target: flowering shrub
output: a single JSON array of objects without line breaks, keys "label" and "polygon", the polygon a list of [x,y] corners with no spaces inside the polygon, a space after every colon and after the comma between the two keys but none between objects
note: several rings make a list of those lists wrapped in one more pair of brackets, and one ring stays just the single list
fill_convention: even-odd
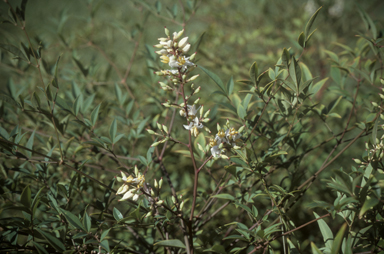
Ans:
[{"label": "flowering shrub", "polygon": [[[358,11],[366,30],[346,44],[335,42],[331,52],[318,46],[329,39],[314,28],[315,21],[325,15],[321,7],[312,11],[310,17],[297,17],[288,23],[303,25],[303,32],[296,27],[294,33],[281,32],[276,40],[268,40],[269,32],[239,32],[237,28],[227,34],[222,34],[220,29],[209,28],[206,36],[196,36],[193,26],[201,7],[203,15],[212,5],[201,1],[181,1],[177,4],[139,0],[126,3],[130,8],[122,8],[118,4],[89,1],[87,7],[88,17],[77,21],[64,10],[57,21],[45,22],[52,29],[36,30],[28,18],[43,19],[35,5],[24,0],[19,4],[6,2],[1,5],[9,10],[3,22],[5,36],[0,40],[2,75],[7,82],[0,96],[0,149],[1,155],[0,248],[2,252],[63,253],[304,253],[380,253],[384,250],[383,175],[383,98],[383,57],[382,20],[373,19],[361,8],[351,11],[354,16]],[[248,50],[249,42],[260,37],[265,38],[267,52],[250,54],[256,61],[245,69],[241,49],[231,50],[219,47],[225,41],[235,41]],[[159,21],[179,28],[172,34],[166,27],[154,49],[144,43],[161,35]],[[338,14],[343,6],[326,7],[330,16]],[[77,10],[83,4],[67,2]],[[232,76],[225,86],[221,77]],[[128,9],[131,21],[123,21]],[[268,5],[257,3],[268,11]],[[308,1],[307,10],[315,2]],[[116,17],[113,22],[104,17]]]}]

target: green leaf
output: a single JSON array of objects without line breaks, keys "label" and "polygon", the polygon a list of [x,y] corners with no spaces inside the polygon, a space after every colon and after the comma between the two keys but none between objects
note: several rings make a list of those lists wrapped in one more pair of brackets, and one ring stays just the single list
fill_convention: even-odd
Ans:
[{"label": "green leaf", "polygon": [[369,199],[367,198],[364,203],[359,213],[359,219],[362,219],[363,215],[369,210],[375,206],[379,203],[379,200],[373,197],[372,197]]},{"label": "green leaf", "polygon": [[344,96],[339,96],[339,97],[330,103],[327,108],[327,114],[331,113],[332,111],[338,104],[342,98]]},{"label": "green leaf", "polygon": [[27,62],[29,62],[25,55],[24,55],[20,49],[12,45],[2,44],[0,44],[0,47],[9,52],[13,54],[18,58]]},{"label": "green leaf", "polygon": [[75,115],[76,116],[77,116],[81,108],[82,102],[83,102],[82,97],[82,95],[79,95],[76,99],[73,104],[73,111]]},{"label": "green leaf", "polygon": [[249,71],[250,79],[251,77],[252,82],[256,84],[257,79],[258,75],[258,67],[256,62],[254,62],[251,67]]},{"label": "green leaf", "polygon": [[34,241],[32,241],[33,244],[36,248],[39,253],[40,254],[49,254],[43,246],[38,243]]},{"label": "green leaf", "polygon": [[303,48],[305,47],[305,36],[303,32],[301,32],[297,40],[299,45]]},{"label": "green leaf", "polygon": [[28,184],[23,190],[23,192],[22,192],[20,197],[20,201],[25,207],[30,208],[31,206],[31,190]]},{"label": "green leaf", "polygon": [[296,94],[299,90],[299,86],[301,79],[301,71],[300,67],[297,62],[294,56],[293,56],[291,60],[291,62],[289,68],[289,73],[291,78],[295,84],[296,86]]},{"label": "green leaf", "polygon": [[284,48],[282,54],[281,58],[284,65],[288,68],[289,66],[290,54],[286,48]]},{"label": "green leaf", "polygon": [[81,230],[86,231],[86,230],[78,217],[72,213],[61,208],[60,209],[60,210],[63,214],[69,223],[76,228]]},{"label": "green leaf", "polygon": [[124,102],[121,89],[120,88],[118,84],[116,82],[115,84],[115,90],[116,96],[120,105],[122,105]]},{"label": "green leaf", "polygon": [[[322,234],[325,245],[329,250],[331,250],[333,242],[333,234],[331,230],[324,220],[325,219],[319,219],[321,220],[317,220],[317,222],[319,226],[320,230]],[[314,212],[313,212],[316,218],[317,218],[321,217]]]},{"label": "green leaf", "polygon": [[242,119],[246,119],[245,118],[247,114],[246,111],[243,106],[244,105],[239,104],[237,108],[237,112],[238,116]]},{"label": "green leaf", "polygon": [[311,242],[311,246],[312,252],[314,254],[322,254],[324,253],[320,251],[313,242]]},{"label": "green leaf", "polygon": [[34,198],[32,202],[31,209],[32,207],[31,211],[32,209],[32,214],[34,214],[37,207],[40,199],[39,198],[39,197],[41,193],[45,188],[45,186],[41,188],[37,193]]},{"label": "green leaf", "polygon": [[160,13],[162,6],[161,2],[158,0],[157,0],[155,4],[156,10],[157,10],[157,14],[161,14]]},{"label": "green leaf", "polygon": [[86,232],[90,232],[91,226],[91,219],[89,215],[85,212],[84,214],[83,221],[83,225],[86,230]]},{"label": "green leaf", "polygon": [[80,70],[84,76],[85,77],[87,77],[88,73],[88,69],[86,68],[84,68],[84,67],[79,60],[77,60],[74,56],[73,59],[78,67],[79,67]]},{"label": "green leaf", "polygon": [[311,17],[307,23],[305,29],[305,35],[308,41],[309,37],[308,39],[309,36],[308,36],[310,32],[312,26],[315,20],[318,13],[322,8],[321,6]]},{"label": "green leaf", "polygon": [[15,100],[11,97],[5,94],[0,94],[0,100],[1,100],[8,103],[13,105],[19,108],[21,108],[21,105]]},{"label": "green leaf", "polygon": [[143,164],[147,166],[148,166],[148,163],[146,159],[144,159],[146,158],[140,155],[138,157],[142,164]]},{"label": "green leaf", "polygon": [[153,245],[161,246],[170,247],[181,248],[185,249],[186,248],[184,244],[184,243],[177,239],[174,239],[170,240],[166,240],[157,242]]},{"label": "green leaf", "polygon": [[372,141],[373,145],[376,145],[377,134],[378,128],[378,124],[379,120],[378,118],[375,122],[374,127],[372,131]]},{"label": "green leaf", "polygon": [[57,88],[59,88],[57,74],[58,66],[61,55],[60,55],[57,60],[56,63],[55,68],[54,77],[52,81],[52,85]]},{"label": "green leaf", "polygon": [[[34,130],[29,139],[27,142],[26,147],[27,148],[31,150],[33,150],[33,146],[35,133],[35,130]],[[26,152],[25,152],[28,157],[31,157],[32,156],[32,152],[27,150]]]},{"label": "green leaf", "polygon": [[115,207],[113,209],[113,215],[116,221],[118,221],[124,218],[121,212]]},{"label": "green leaf", "polygon": [[341,245],[343,240],[344,235],[347,225],[345,222],[338,232],[334,240],[331,250],[331,254],[338,254],[340,250]]},{"label": "green leaf", "polygon": [[236,199],[232,196],[232,195],[224,193],[223,194],[219,194],[212,196],[213,198],[226,199],[232,200],[232,201]]},{"label": "green leaf", "polygon": [[40,233],[48,242],[49,244],[59,252],[61,253],[65,251],[66,249],[63,243],[55,236],[54,236],[47,232],[43,231],[40,229],[36,228],[36,231]]},{"label": "green leaf", "polygon": [[104,241],[103,240],[108,234],[111,229],[111,228],[108,229],[103,231],[100,237],[100,241]]},{"label": "green leaf", "polygon": [[208,70],[200,65],[199,64],[199,68],[205,72],[217,85],[225,94],[227,94],[222,81],[216,74]]},{"label": "green leaf", "polygon": [[101,103],[92,111],[91,116],[92,126],[95,126],[96,123],[98,118],[99,111],[101,104]]},{"label": "green leaf", "polygon": [[116,119],[114,119],[111,125],[109,130],[110,138],[113,144],[115,143],[115,138],[117,130],[117,124]]},{"label": "green leaf", "polygon": [[329,77],[325,78],[319,81],[312,86],[310,93],[315,94],[322,88],[328,79],[328,78]]},{"label": "green leaf", "polygon": [[203,252],[208,252],[217,253],[226,254],[227,252],[226,253],[225,249],[223,245],[215,245],[211,247],[211,248],[203,250]]},{"label": "green leaf", "polygon": [[366,28],[371,30],[373,37],[376,41],[377,37],[377,29],[375,24],[366,12],[358,5],[358,9],[361,16],[366,25]]},{"label": "green leaf", "polygon": [[234,86],[233,76],[232,75],[230,79],[227,83],[227,94],[228,96],[232,94]]}]

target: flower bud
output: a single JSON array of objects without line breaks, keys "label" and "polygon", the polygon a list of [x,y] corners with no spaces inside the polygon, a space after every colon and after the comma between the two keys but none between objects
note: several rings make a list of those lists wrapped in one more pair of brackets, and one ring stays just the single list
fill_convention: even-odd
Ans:
[{"label": "flower bud", "polygon": [[168,134],[168,127],[164,125],[162,125],[164,131]]},{"label": "flower bud", "polygon": [[180,38],[183,34],[184,33],[184,29],[180,31],[177,33],[175,40],[176,39]]},{"label": "flower bud", "polygon": [[192,81],[198,78],[199,76],[199,74],[192,76],[191,78],[186,81],[188,82]]},{"label": "flower bud", "polygon": [[156,133],[154,131],[150,129],[146,129],[148,133],[152,135]]},{"label": "flower bud", "polygon": [[176,203],[176,201],[175,196],[172,196],[172,202],[175,203]]},{"label": "flower bud", "polygon": [[161,124],[157,122],[158,123],[156,123],[159,130],[161,131],[162,129],[162,125]]},{"label": "flower bud", "polygon": [[202,146],[198,143],[197,142],[198,149],[203,152],[205,152]]},{"label": "flower bud", "polygon": [[147,218],[151,216],[152,216],[152,211],[148,212],[145,216],[145,218]]},{"label": "flower bud", "polygon": [[169,30],[165,27],[165,33],[168,37],[170,34]]},{"label": "flower bud", "polygon": [[206,112],[203,117],[206,118],[207,118],[209,114],[211,109],[210,109],[207,111]]},{"label": "flower bud", "polygon": [[159,145],[160,143],[161,142],[156,142],[152,144],[151,147],[155,147]]},{"label": "flower bud", "polygon": [[164,200],[158,200],[160,201],[156,202],[156,205],[161,206],[164,202]]},{"label": "flower bud", "polygon": [[200,121],[206,123],[210,121],[212,119],[208,118],[204,118]]},{"label": "flower bud", "polygon": [[353,159],[355,163],[360,164],[361,164],[361,160],[357,159]]},{"label": "flower bud", "polygon": [[183,76],[182,76],[183,81],[184,80],[188,77],[184,74]]},{"label": "flower bud", "polygon": [[180,212],[183,208],[184,206],[184,201],[182,201],[179,207]]},{"label": "flower bud", "polygon": [[378,104],[375,102],[371,102],[371,103],[374,107],[378,107]]},{"label": "flower bud", "polygon": [[200,108],[200,112],[198,113],[200,113],[200,117],[204,116],[203,115],[204,110],[203,112],[204,107],[203,104]]},{"label": "flower bud", "polygon": [[191,47],[190,43],[189,45],[188,43],[186,46],[182,48],[182,52],[185,53],[187,53]]},{"label": "flower bud", "polygon": [[224,144],[222,143],[219,144],[219,149],[222,149]]},{"label": "flower bud", "polygon": [[194,57],[195,59],[196,53],[196,52],[192,54],[189,59],[191,61],[193,61]]},{"label": "flower bud", "polygon": [[384,86],[384,79],[382,78],[380,78],[381,85],[382,83]]},{"label": "flower bud", "polygon": [[200,86],[194,91],[193,95],[199,93],[201,89],[201,86]]},{"label": "flower bud", "polygon": [[379,94],[379,96],[382,98],[380,99],[384,99],[384,95],[383,94]]},{"label": "flower bud", "polygon": [[197,104],[199,102],[200,98],[199,96],[199,98],[195,100],[193,104]]},{"label": "flower bud", "polygon": [[184,107],[185,105],[184,101],[183,103],[179,104],[180,107]]},{"label": "flower bud", "polygon": [[155,45],[154,46],[154,47],[159,48],[163,48],[163,45],[161,44],[157,44]]},{"label": "flower bud", "polygon": [[222,129],[221,128],[219,124],[218,122],[217,125],[217,130],[218,132]]},{"label": "flower bud", "polygon": [[163,76],[166,74],[164,72],[158,71],[159,72],[155,72],[153,73],[159,76]]},{"label": "flower bud", "polygon": [[159,82],[160,86],[162,87],[166,87],[168,85],[163,82]]},{"label": "flower bud", "polygon": [[179,47],[182,48],[187,44],[188,37],[185,37],[179,41]]},{"label": "flower bud", "polygon": [[209,128],[204,126],[204,130],[209,133],[211,133],[210,129]]},{"label": "flower bud", "polygon": [[239,146],[235,145],[233,148],[236,150],[240,150],[242,148]]},{"label": "flower bud", "polygon": [[135,176],[137,177],[139,172],[136,164],[134,168]]},{"label": "flower bud", "polygon": [[221,154],[220,157],[223,159],[229,159],[229,157],[225,155]]},{"label": "flower bud", "polygon": [[159,189],[163,188],[162,187],[163,182],[163,178],[161,178],[159,182]]},{"label": "flower bud", "polygon": [[156,179],[154,179],[154,186],[157,190],[158,186],[158,183]]},{"label": "flower bud", "polygon": [[155,197],[155,193],[152,188],[150,192],[151,193],[151,197]]}]

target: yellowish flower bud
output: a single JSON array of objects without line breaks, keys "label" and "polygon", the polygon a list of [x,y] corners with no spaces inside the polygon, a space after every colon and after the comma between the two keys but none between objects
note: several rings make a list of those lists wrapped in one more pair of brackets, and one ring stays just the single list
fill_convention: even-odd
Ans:
[{"label": "yellowish flower bud", "polygon": [[203,112],[204,106],[202,105],[200,109],[200,113],[199,111],[200,115],[200,117],[203,117],[204,110]]},{"label": "yellowish flower bud", "polygon": [[202,146],[198,143],[197,142],[198,149],[203,152],[205,152]]},{"label": "yellowish flower bud", "polygon": [[168,127],[164,125],[162,125],[164,131],[168,134]]},{"label": "yellowish flower bud", "polygon": [[165,33],[168,37],[170,34],[169,30],[165,27]]},{"label": "yellowish flower bud", "polygon": [[172,196],[172,202],[175,203],[176,203],[176,200],[174,196]]},{"label": "yellowish flower bud", "polygon": [[182,48],[182,52],[185,53],[187,53],[191,47],[190,43],[189,45],[188,43],[186,46]]},{"label": "yellowish flower bud", "polygon": [[151,192],[151,197],[155,197],[155,192],[153,190],[152,188],[150,192]]},{"label": "yellowish flower bud", "polygon": [[195,100],[193,104],[197,104],[199,102],[200,98],[199,96],[199,98]]},{"label": "yellowish flower bud", "polygon": [[180,211],[182,211],[184,206],[184,201],[182,201],[179,208],[180,208]]},{"label": "yellowish flower bud", "polygon": [[152,144],[151,147],[155,147],[159,145],[160,143],[161,142],[156,142]]},{"label": "yellowish flower bud", "polygon": [[229,157],[225,155],[221,154],[220,157],[223,159],[229,159]]},{"label": "yellowish flower bud", "polygon": [[134,168],[135,176],[138,177],[139,172],[136,164]]},{"label": "yellowish flower bud", "polygon": [[194,57],[195,59],[196,53],[196,52],[192,54],[189,59],[191,61],[193,61]]},{"label": "yellowish flower bud", "polygon": [[211,119],[209,118],[203,118],[201,121],[205,123],[209,122]]},{"label": "yellowish flower bud", "polygon": [[154,179],[154,187],[157,188],[158,188],[158,183],[156,179]]},{"label": "yellowish flower bud", "polygon": [[160,201],[156,202],[156,205],[161,206],[164,202],[164,200],[158,200]]},{"label": "yellowish flower bud", "polygon": [[156,133],[152,130],[150,129],[149,129],[147,129],[147,132],[152,135]]},{"label": "yellowish flower bud", "polygon": [[192,81],[198,78],[199,76],[199,74],[192,76],[191,78],[186,81],[188,82]]},{"label": "yellowish flower bud", "polygon": [[187,44],[188,37],[185,37],[179,41],[179,47],[182,48]]},{"label": "yellowish flower bud", "polygon": [[163,182],[163,178],[161,178],[159,182],[159,189],[163,188],[162,187]]},{"label": "yellowish flower bud", "polygon": [[244,132],[243,131],[245,127],[245,125],[241,126],[238,130],[238,133]]},{"label": "yellowish flower bud", "polygon": [[163,48],[163,45],[161,44],[157,44],[155,45],[154,46],[154,47],[159,48]]},{"label": "yellowish flower bud", "polygon": [[161,124],[157,122],[158,123],[156,123],[159,130],[161,131],[162,129],[162,125]]},{"label": "yellowish flower bud", "polygon": [[194,91],[193,95],[199,93],[201,89],[201,86],[200,86]]},{"label": "yellowish flower bud", "polygon": [[202,117],[207,118],[210,112],[210,108],[204,115],[204,116]]}]

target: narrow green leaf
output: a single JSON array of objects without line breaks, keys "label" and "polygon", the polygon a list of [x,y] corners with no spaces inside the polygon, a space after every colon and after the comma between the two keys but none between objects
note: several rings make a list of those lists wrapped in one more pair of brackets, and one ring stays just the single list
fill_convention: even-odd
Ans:
[{"label": "narrow green leaf", "polygon": [[281,58],[284,65],[288,68],[289,66],[290,54],[286,48],[284,48],[282,54]]},{"label": "narrow green leaf", "polygon": [[110,138],[113,144],[116,143],[114,142],[117,130],[117,124],[116,119],[114,119],[111,125],[109,130]]},{"label": "narrow green leaf", "polygon": [[86,231],[86,230],[78,217],[72,213],[61,208],[60,209],[60,210],[63,214],[69,223],[76,228],[81,230]]},{"label": "narrow green leaf", "polygon": [[184,243],[177,239],[173,239],[171,240],[166,240],[157,242],[153,245],[161,246],[170,247],[178,248],[182,248],[184,249],[186,248],[184,244]]},{"label": "narrow green leaf", "polygon": [[[331,230],[324,220],[325,219],[319,219],[321,220],[317,220],[317,222],[319,226],[320,230],[322,234],[325,245],[329,250],[331,250],[333,243],[333,234]],[[321,217],[314,212],[313,212],[316,218],[317,218]]]},{"label": "narrow green leaf", "polygon": [[215,253],[226,254],[227,252],[226,253],[225,249],[223,245],[215,245],[211,247],[211,248],[203,250],[203,252],[208,252]]},{"label": "narrow green leaf", "polygon": [[227,94],[223,83],[221,79],[214,73],[208,70],[200,65],[199,64],[199,68],[205,72],[218,86],[225,94]]},{"label": "narrow green leaf", "polygon": [[322,8],[322,5],[311,17],[307,23],[305,29],[305,36],[307,39],[308,41],[309,34],[312,26],[315,20],[318,13]]},{"label": "narrow green leaf", "polygon": [[254,62],[251,67],[249,71],[250,79],[251,77],[252,82],[256,84],[256,82],[258,75],[258,67],[256,62]]},{"label": "narrow green leaf", "polygon": [[92,126],[95,126],[96,123],[98,118],[99,111],[101,104],[101,102],[98,106],[97,105],[93,111],[92,110],[91,116]]},{"label": "narrow green leaf", "polygon": [[31,190],[28,184],[23,190],[23,192],[22,192],[20,197],[20,201],[25,207],[30,208],[31,208]]},{"label": "narrow green leaf", "polygon": [[115,85],[115,93],[119,103],[121,106],[124,102],[123,99],[122,92],[118,84],[116,82]]},{"label": "narrow green leaf", "polygon": [[227,83],[227,94],[228,96],[232,94],[234,86],[233,76],[232,75],[230,79]]},{"label": "narrow green leaf", "polygon": [[303,48],[305,48],[305,36],[303,32],[302,31],[299,35],[298,39],[297,40],[299,45]]},{"label": "narrow green leaf", "polygon": [[375,206],[379,203],[379,200],[373,197],[372,197],[369,199],[367,198],[364,203],[359,213],[359,218],[362,219],[363,215],[370,209]]},{"label": "narrow green leaf", "polygon": [[4,44],[0,44],[0,47],[16,56],[18,58],[27,62],[29,62],[29,61],[19,48],[16,47],[16,46]]},{"label": "narrow green leaf", "polygon": [[224,193],[223,194],[219,194],[212,196],[213,198],[226,199],[232,200],[232,201],[236,199],[232,196],[232,195]]},{"label": "narrow green leaf", "polygon": [[147,152],[146,157],[148,163],[150,163],[152,160],[152,155],[155,149],[155,147],[150,147]]},{"label": "narrow green leaf", "polygon": [[314,254],[322,254],[324,253],[320,251],[313,242],[311,242],[311,246],[312,252]]},{"label": "narrow green leaf", "polygon": [[81,108],[82,102],[83,102],[82,97],[82,95],[79,95],[76,99],[73,104],[73,111],[75,115],[76,116],[77,116]]},{"label": "narrow green leaf", "polygon": [[84,76],[85,77],[87,77],[88,73],[88,69],[83,66],[79,60],[77,60],[74,56],[73,59],[78,67],[79,67],[80,70]]},{"label": "narrow green leaf", "polygon": [[237,108],[237,112],[238,116],[242,119],[246,119],[245,118],[247,114],[245,108],[244,109],[243,105],[239,104]]},{"label": "narrow green leaf", "polygon": [[41,229],[36,228],[36,232],[37,231],[47,240],[50,245],[58,251],[58,252],[63,253],[66,249],[63,243],[57,238],[49,233],[41,230]]},{"label": "narrow green leaf", "polygon": [[340,229],[336,235],[336,236],[333,243],[331,250],[331,254],[338,254],[340,252],[340,248],[342,243],[345,231],[347,227],[347,225],[345,222],[342,227]]},{"label": "narrow green leaf", "polygon": [[157,0],[155,4],[156,10],[157,10],[157,14],[161,14],[160,13],[162,6],[161,2],[158,0]]},{"label": "narrow green leaf", "polygon": [[4,94],[0,94],[0,100],[1,100],[8,103],[13,105],[19,108],[21,108],[21,106],[18,102],[8,95]]},{"label": "narrow green leaf", "polygon": [[40,199],[39,198],[39,197],[41,193],[45,188],[45,186],[41,188],[37,193],[34,198],[32,202],[31,209],[32,207],[32,213],[33,215],[38,205]]},{"label": "narrow green leaf", "polygon": [[100,237],[100,241],[104,241],[103,240],[108,234],[111,229],[111,228],[108,229],[103,231]]},{"label": "narrow green leaf", "polygon": [[91,226],[91,219],[89,215],[85,212],[84,214],[83,221],[83,225],[86,230],[86,232],[90,232]]},{"label": "narrow green leaf", "polygon": [[328,78],[329,77],[325,78],[315,83],[311,88],[310,93],[315,94],[321,89],[322,89],[322,88],[328,79]]},{"label": "narrow green leaf", "polygon": [[146,159],[144,159],[146,158],[140,155],[138,157],[142,164],[143,164],[147,166],[148,166],[148,163]]},{"label": "narrow green leaf", "polygon": [[[28,141],[27,140],[26,148],[33,150],[33,146],[35,133],[36,130],[34,130],[30,137]],[[31,157],[32,156],[32,152],[27,150],[26,152],[25,152],[28,157]]]},{"label": "narrow green leaf", "polygon": [[338,98],[334,100],[328,105],[327,110],[327,114],[331,113],[334,108],[338,105],[343,96],[339,96]]},{"label": "narrow green leaf", "polygon": [[58,66],[61,55],[60,55],[57,60],[56,62],[54,74],[54,77],[52,81],[52,85],[57,88],[59,88],[57,74]]},{"label": "narrow green leaf", "polygon": [[378,128],[378,124],[379,120],[378,118],[375,122],[374,127],[372,131],[372,141],[373,145],[376,145],[377,134]]},{"label": "narrow green leaf", "polygon": [[124,218],[121,212],[115,207],[113,209],[113,215],[116,221],[118,221]]},{"label": "narrow green leaf", "polygon": [[32,241],[33,244],[36,248],[39,253],[40,254],[49,254],[43,246],[38,243],[34,241]]},{"label": "narrow green leaf", "polygon": [[296,89],[295,92],[297,93],[299,90],[299,86],[301,79],[301,71],[300,67],[297,62],[294,56],[292,56],[291,62],[289,68],[289,73],[291,78],[295,84],[296,85]]}]

